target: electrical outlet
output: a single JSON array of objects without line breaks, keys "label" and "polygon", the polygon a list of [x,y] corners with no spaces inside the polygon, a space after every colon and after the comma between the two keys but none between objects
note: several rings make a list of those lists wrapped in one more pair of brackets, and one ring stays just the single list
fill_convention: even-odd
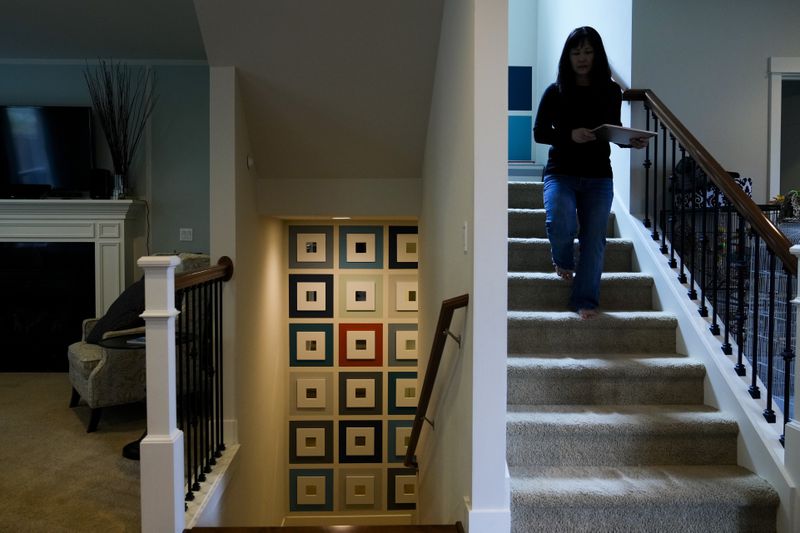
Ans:
[{"label": "electrical outlet", "polygon": [[191,228],[180,228],[179,233],[179,240],[182,241],[192,241],[193,239],[193,229]]}]

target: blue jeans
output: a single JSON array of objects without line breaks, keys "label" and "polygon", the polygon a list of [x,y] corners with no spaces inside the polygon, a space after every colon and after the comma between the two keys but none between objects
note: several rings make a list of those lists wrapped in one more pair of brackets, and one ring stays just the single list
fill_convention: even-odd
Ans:
[{"label": "blue jeans", "polygon": [[[613,182],[611,178],[584,178],[562,175],[549,175],[544,177],[544,204],[546,211],[546,221],[547,235],[551,245],[552,255],[554,265],[565,270],[575,271],[569,305],[573,310],[597,308],[599,302],[599,287],[603,267],[606,231],[613,197]],[[575,267],[574,248],[574,239],[577,232],[579,242],[577,268]]]}]

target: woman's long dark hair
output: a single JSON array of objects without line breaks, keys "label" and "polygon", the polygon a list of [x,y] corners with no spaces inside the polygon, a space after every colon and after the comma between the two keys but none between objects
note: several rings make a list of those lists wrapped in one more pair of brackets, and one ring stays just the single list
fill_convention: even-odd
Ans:
[{"label": "woman's long dark hair", "polygon": [[594,49],[593,65],[589,73],[590,83],[594,85],[603,85],[611,80],[611,73],[607,55],[600,35],[593,27],[583,26],[572,31],[566,41],[559,60],[557,83],[561,91],[574,87],[576,83],[575,75],[570,62],[570,51],[587,42]]}]

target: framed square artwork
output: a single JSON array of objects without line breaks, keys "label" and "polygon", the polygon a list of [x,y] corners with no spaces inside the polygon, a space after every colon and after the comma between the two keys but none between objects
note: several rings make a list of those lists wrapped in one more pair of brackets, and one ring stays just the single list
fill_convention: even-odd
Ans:
[{"label": "framed square artwork", "polygon": [[382,463],[382,421],[361,421],[339,421],[339,463]]},{"label": "framed square artwork", "polygon": [[408,468],[389,468],[387,471],[387,510],[415,509],[417,497],[417,493],[416,470]]},{"label": "framed square artwork", "polygon": [[289,373],[289,416],[294,417],[304,417],[308,418],[334,415],[334,392],[336,388],[333,378],[334,372],[318,372],[297,371]]},{"label": "framed square artwork", "polygon": [[289,274],[289,318],[333,318],[333,275],[319,275]]},{"label": "framed square artwork", "polygon": [[418,230],[416,226],[389,226],[389,269],[417,269],[419,255]]},{"label": "framed square artwork", "polygon": [[340,467],[337,472],[336,480],[339,497],[339,510],[380,510],[384,504],[384,471],[380,468],[366,467],[358,466]]},{"label": "framed square artwork", "polygon": [[383,269],[383,226],[339,226],[339,268]]},{"label": "framed square artwork", "polygon": [[416,366],[418,358],[418,328],[417,324],[409,323],[393,323],[388,325],[388,355],[389,365],[394,366]]},{"label": "framed square artwork", "polygon": [[346,298],[346,311],[376,311],[376,283],[373,281],[345,281]]},{"label": "framed square artwork", "polygon": [[313,511],[332,511],[334,498],[333,489],[333,469],[290,469],[289,473],[290,511],[294,512]]},{"label": "framed square artwork", "polygon": [[388,447],[388,462],[403,462],[410,439],[413,426],[413,420],[388,420],[388,432],[387,441]]},{"label": "framed square artwork", "polygon": [[334,338],[332,324],[295,324],[289,324],[290,358],[290,366],[298,367],[333,366]]},{"label": "framed square artwork", "polygon": [[368,324],[339,324],[339,366],[383,366],[383,325],[379,323],[370,323]]},{"label": "framed square artwork", "polygon": [[333,268],[333,226],[313,226],[291,225],[289,229],[289,268]]},{"label": "framed square artwork", "polygon": [[415,414],[418,401],[418,391],[417,372],[389,372],[388,379],[388,414],[406,414],[411,415]]},{"label": "framed square artwork", "polygon": [[381,415],[383,408],[383,376],[381,372],[342,372],[338,373],[339,381],[339,415]]},{"label": "framed square artwork", "polygon": [[289,463],[333,463],[333,421],[289,421]]},{"label": "framed square artwork", "polygon": [[397,281],[395,286],[396,288],[396,305],[395,309],[398,311],[418,311],[418,281]]}]

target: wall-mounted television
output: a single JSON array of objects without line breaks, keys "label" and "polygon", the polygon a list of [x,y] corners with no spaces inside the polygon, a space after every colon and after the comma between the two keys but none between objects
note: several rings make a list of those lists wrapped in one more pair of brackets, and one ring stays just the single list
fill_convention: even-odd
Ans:
[{"label": "wall-mounted television", "polygon": [[91,186],[91,171],[94,166],[94,145],[91,107],[47,106],[0,106],[0,198],[26,198],[47,196],[56,198],[88,196]]}]

